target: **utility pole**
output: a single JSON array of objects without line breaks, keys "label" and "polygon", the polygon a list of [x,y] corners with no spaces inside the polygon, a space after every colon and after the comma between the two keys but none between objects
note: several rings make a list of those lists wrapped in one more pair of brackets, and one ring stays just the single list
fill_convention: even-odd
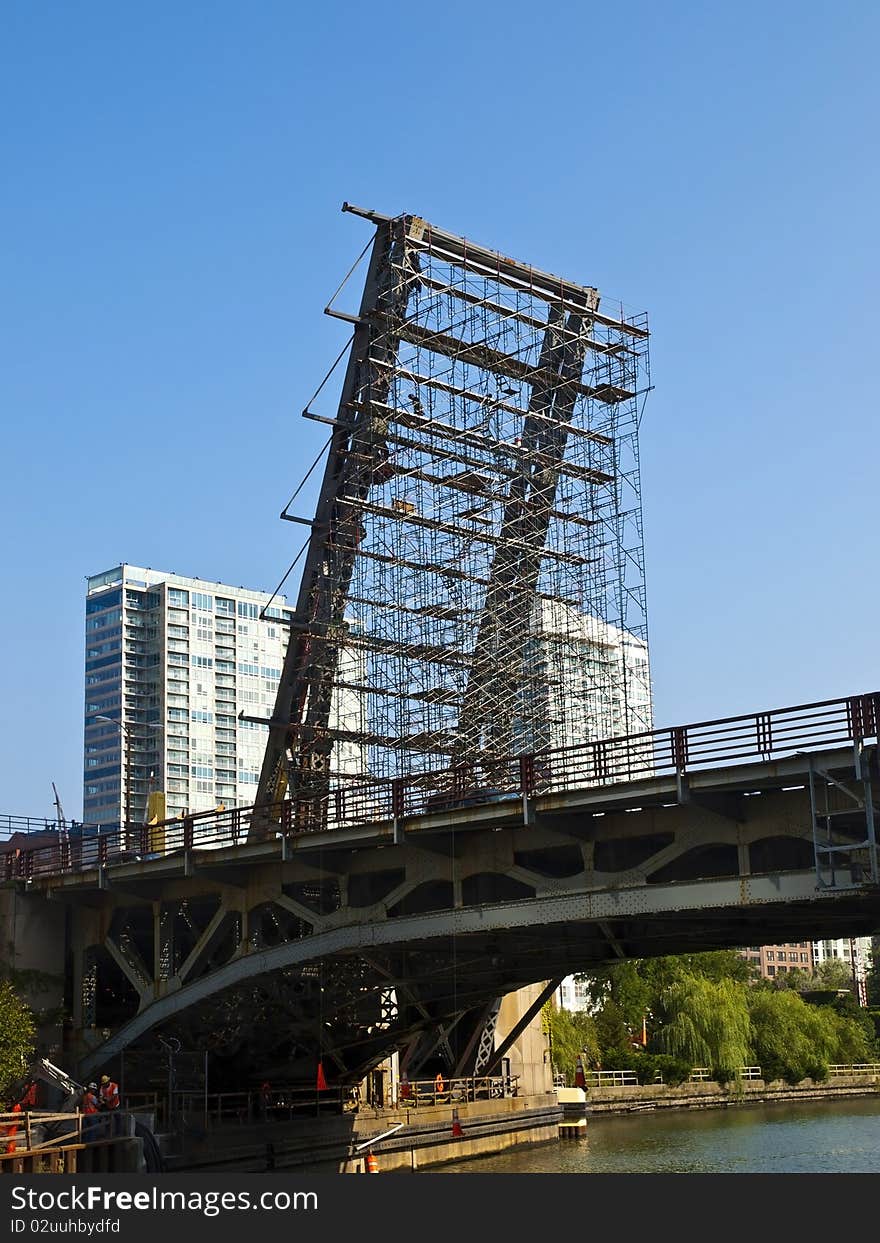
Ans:
[{"label": "utility pole", "polygon": [[131,753],[132,741],[129,726],[123,722],[104,715],[97,715],[95,719],[115,726],[119,732],[123,748],[123,770],[122,774],[123,792],[123,829],[125,844],[128,845],[128,836],[130,832],[131,820]]}]

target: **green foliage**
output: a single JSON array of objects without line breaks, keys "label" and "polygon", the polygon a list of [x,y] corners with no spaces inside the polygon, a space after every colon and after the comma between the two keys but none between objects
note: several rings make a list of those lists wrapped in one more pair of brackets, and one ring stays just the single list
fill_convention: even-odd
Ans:
[{"label": "green foliage", "polygon": [[35,1026],[33,1016],[28,1006],[22,1001],[8,980],[0,980],[0,1098],[5,1099],[12,1084],[21,1077],[34,1050]]},{"label": "green foliage", "polygon": [[[687,1078],[693,1066],[709,1066],[719,1083],[736,1081],[741,1065],[760,1063],[765,1078],[795,1084],[807,1077],[819,1082],[827,1077],[829,1063],[846,1064],[880,1060],[880,1007],[876,1015],[859,1008],[851,991],[838,994],[836,990],[853,988],[849,968],[838,960],[827,960],[814,976],[797,968],[771,983],[760,979],[752,966],[734,950],[627,961],[609,965],[585,977],[593,997],[605,999],[594,1020],[602,1067],[634,1070],[640,1082],[653,1083],[657,1069],[668,1084]],[[799,993],[825,986],[828,1005],[808,1004]],[[640,1034],[644,1018],[648,1034],[648,1052],[633,1047]],[[655,1060],[660,1056],[672,1060],[666,1067]]]},{"label": "green foliage", "polygon": [[864,1012],[867,1019],[871,1022],[873,1029],[873,1037],[876,1047],[880,1052],[880,1008],[871,1008]]},{"label": "green foliage", "polygon": [[628,1055],[632,1047],[632,1037],[624,1017],[623,1008],[610,996],[596,1015],[594,1020],[601,1064],[606,1067],[617,1068],[621,1059]]},{"label": "green foliage", "polygon": [[689,1061],[668,1054],[649,1052],[635,1049],[631,1049],[615,1059],[615,1065],[609,1069],[630,1070],[636,1074],[639,1084],[654,1084],[659,1074],[664,1084],[676,1086],[688,1079],[693,1068]]},{"label": "green foliage", "polygon": [[542,1010],[542,1023],[549,1036],[552,1066],[555,1072],[565,1075],[567,1083],[573,1084],[578,1055],[583,1057],[584,1066],[593,1065],[599,1060],[600,1054],[595,1022],[591,1016],[585,1012],[556,1009],[549,1001]]},{"label": "green foliage", "polygon": [[790,971],[776,977],[775,986],[780,989],[787,989],[793,991],[802,992],[816,987],[816,980],[812,973],[805,968],[797,967],[792,967]]},{"label": "green foliage", "polygon": [[851,968],[840,959],[829,958],[820,963],[815,970],[814,977],[817,986],[821,988],[846,989],[853,990],[854,984]]},{"label": "green foliage", "polygon": [[873,936],[871,943],[871,951],[870,966],[866,973],[866,997],[868,1006],[872,1008],[880,1007],[880,936]]},{"label": "green foliage", "polygon": [[807,1006],[795,992],[771,988],[752,989],[749,999],[749,1010],[752,1026],[754,1054],[766,1081],[780,1080],[794,1085],[814,1072],[826,1074],[833,1043],[830,1039],[819,1009]]},{"label": "green foliage", "polygon": [[746,998],[748,990],[746,985],[729,977],[714,980],[708,977],[686,973],[664,990],[660,998],[660,1016],[662,1023],[657,1032],[657,1041],[663,1050],[691,1064],[709,1066],[717,1080],[723,1084],[737,1078],[741,1067],[749,1062],[751,1055],[750,1023]]}]

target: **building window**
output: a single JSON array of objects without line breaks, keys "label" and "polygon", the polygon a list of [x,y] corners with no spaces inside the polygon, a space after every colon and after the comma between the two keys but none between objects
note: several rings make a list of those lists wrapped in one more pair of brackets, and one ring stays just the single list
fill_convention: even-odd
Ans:
[{"label": "building window", "polygon": [[769,950],[766,955],[768,961],[775,961],[775,951]]},{"label": "building window", "polygon": [[775,966],[767,966],[766,971],[768,976],[775,976],[776,970]]},{"label": "building window", "polygon": [[168,588],[168,595],[169,603],[173,605],[183,606],[187,606],[189,602],[189,593],[185,590],[177,588]]}]

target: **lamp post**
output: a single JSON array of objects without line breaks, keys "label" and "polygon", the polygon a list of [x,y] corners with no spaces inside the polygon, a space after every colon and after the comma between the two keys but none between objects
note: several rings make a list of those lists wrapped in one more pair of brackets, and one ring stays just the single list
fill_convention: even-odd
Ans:
[{"label": "lamp post", "polygon": [[[132,817],[131,812],[131,768],[132,734],[131,727],[120,720],[116,720],[104,715],[98,715],[93,719],[112,724],[118,729],[123,742],[124,752],[123,780],[124,784],[124,829],[126,845],[131,828]],[[163,731],[164,725],[156,723],[144,723],[141,728]]]}]

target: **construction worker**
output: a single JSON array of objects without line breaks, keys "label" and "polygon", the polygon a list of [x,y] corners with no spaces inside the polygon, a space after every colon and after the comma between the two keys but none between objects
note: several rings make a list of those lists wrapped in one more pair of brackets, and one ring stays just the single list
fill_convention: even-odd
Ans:
[{"label": "construction worker", "polygon": [[99,1094],[99,1107],[101,1111],[111,1115],[108,1119],[108,1135],[112,1136],[120,1133],[119,1126],[121,1120],[118,1115],[120,1104],[119,1087],[107,1074],[101,1076]]},{"label": "construction worker", "polygon": [[81,1111],[84,1116],[82,1128],[83,1141],[87,1143],[93,1138],[97,1127],[98,1119],[93,1116],[98,1114],[100,1106],[97,1083],[91,1081],[83,1094],[80,1105]]},{"label": "construction worker", "polygon": [[24,1090],[20,1100],[20,1104],[23,1110],[36,1109],[38,1101],[38,1085],[36,1080],[32,1079],[28,1079],[25,1084]]},{"label": "construction worker", "polygon": [[[17,1147],[17,1142],[16,1137],[18,1130],[18,1119],[15,1119],[10,1125],[6,1126],[5,1130],[7,1138],[6,1153],[11,1154],[15,1152]],[[11,1111],[14,1114],[20,1114],[22,1111],[21,1103],[17,1100],[13,1105]]]},{"label": "construction worker", "polygon": [[99,1096],[101,1109],[108,1112],[119,1109],[120,1104],[119,1089],[117,1084],[106,1074],[101,1076]]}]

